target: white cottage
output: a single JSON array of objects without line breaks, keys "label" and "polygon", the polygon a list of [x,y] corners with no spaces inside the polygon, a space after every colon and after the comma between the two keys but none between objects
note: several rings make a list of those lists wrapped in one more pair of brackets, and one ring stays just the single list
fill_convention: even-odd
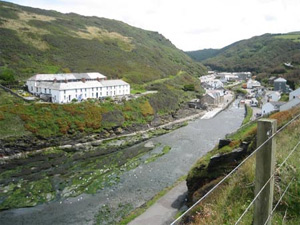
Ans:
[{"label": "white cottage", "polygon": [[247,82],[247,89],[249,89],[256,88],[261,86],[260,82],[259,82],[255,80],[249,79]]},{"label": "white cottage", "polygon": [[285,102],[269,102],[265,103],[262,107],[262,115],[266,115],[271,113],[275,111],[279,111],[281,106],[285,104]]},{"label": "white cottage", "polygon": [[292,99],[299,98],[300,96],[300,88],[297,89],[289,93],[289,101],[294,100]]},{"label": "white cottage", "polygon": [[130,94],[130,85],[122,80],[107,80],[106,76],[99,73],[69,73],[67,74],[38,74],[33,76],[27,80],[26,84],[29,92],[35,95],[40,96],[48,97],[52,102],[57,103],[66,103],[70,102],[75,99],[79,101],[90,98],[110,97],[115,96],[121,96]]}]

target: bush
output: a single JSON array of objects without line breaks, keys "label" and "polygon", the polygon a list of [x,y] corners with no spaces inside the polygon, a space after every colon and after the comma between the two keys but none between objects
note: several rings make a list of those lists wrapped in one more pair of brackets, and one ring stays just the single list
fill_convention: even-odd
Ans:
[{"label": "bush", "polygon": [[15,77],[13,76],[15,76],[15,72],[13,70],[6,67],[2,67],[0,70],[0,83],[4,85],[11,85],[16,83]]},{"label": "bush", "polygon": [[183,90],[186,91],[195,91],[195,87],[194,84],[186,84],[188,85],[184,85]]}]

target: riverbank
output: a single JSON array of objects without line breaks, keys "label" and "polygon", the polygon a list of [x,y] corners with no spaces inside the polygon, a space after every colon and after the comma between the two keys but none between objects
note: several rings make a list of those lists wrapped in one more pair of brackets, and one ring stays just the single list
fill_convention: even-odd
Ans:
[{"label": "riverbank", "polygon": [[[0,212],[0,224],[12,224],[95,224],[98,220],[98,224],[112,224],[119,220],[120,216],[125,216],[134,209],[139,207],[144,204],[165,188],[173,185],[175,181],[187,173],[197,158],[201,157],[214,146],[218,139],[223,137],[228,133],[238,128],[244,116],[244,109],[238,108],[235,103],[233,105],[210,120],[203,120],[197,119],[185,126],[167,134],[158,137],[152,138],[147,141],[119,151],[128,156],[132,152],[139,152],[150,141],[154,147],[144,155],[135,157],[135,161],[126,165],[136,165],[121,173],[117,172],[116,168],[108,168],[111,172],[106,179],[114,181],[100,189],[93,194],[82,194],[75,197],[68,197],[58,201],[54,200],[46,204],[38,205],[34,207],[9,210]],[[85,179],[89,178],[91,172],[96,172],[102,169],[97,166],[102,164],[93,156],[89,161],[91,166],[82,163],[86,162],[86,156],[75,152],[77,158],[82,160],[77,160],[73,163],[62,158],[63,166],[70,166],[75,176],[68,182],[79,181],[82,176],[81,172],[86,175]],[[99,160],[118,162],[117,153],[101,156]],[[161,155],[162,151],[165,146],[171,146],[167,154]],[[90,184],[96,185],[96,177],[89,180]],[[66,175],[53,176],[57,181]],[[214,127],[218,127],[221,122],[223,126],[215,131]]]}]

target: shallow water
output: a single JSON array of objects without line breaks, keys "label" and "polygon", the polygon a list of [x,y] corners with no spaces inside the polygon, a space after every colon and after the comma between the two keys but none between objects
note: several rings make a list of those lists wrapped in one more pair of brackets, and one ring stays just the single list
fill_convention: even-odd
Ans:
[{"label": "shallow water", "polygon": [[[153,162],[146,164],[140,164],[137,168],[123,173],[120,177],[120,182],[112,186],[103,189],[96,194],[92,195],[83,194],[74,198],[69,198],[64,200],[51,202],[34,207],[9,210],[0,212],[0,224],[4,225],[17,224],[41,224],[45,225],[49,224],[95,224],[96,219],[101,224],[114,224],[118,215],[126,214],[131,210],[142,205],[160,191],[166,187],[170,186],[180,177],[186,174],[197,160],[216,145],[219,139],[223,138],[225,135],[234,131],[240,126],[244,116],[244,107],[238,108],[235,101],[228,109],[222,112],[212,119],[203,120],[199,119],[191,122],[186,126],[164,135],[148,140],[155,144],[160,143],[162,144],[148,154],[157,153],[159,149],[166,145],[171,146],[170,152],[158,158]],[[130,147],[135,148],[145,145],[145,143]]]}]

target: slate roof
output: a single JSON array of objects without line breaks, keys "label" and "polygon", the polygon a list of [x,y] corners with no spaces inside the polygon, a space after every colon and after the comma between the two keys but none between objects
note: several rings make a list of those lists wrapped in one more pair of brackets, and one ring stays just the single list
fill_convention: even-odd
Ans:
[{"label": "slate roof", "polygon": [[295,90],[291,92],[290,91],[290,95],[295,96],[300,96],[300,88],[299,88]]},{"label": "slate roof", "polygon": [[273,81],[276,82],[286,82],[286,79],[279,77],[281,78],[277,78],[276,80]]},{"label": "slate roof", "polygon": [[29,78],[28,80],[41,81],[51,81],[58,80],[56,81],[73,80],[82,80],[80,79],[93,80],[98,78],[103,79],[104,79],[107,77],[97,72],[92,72],[94,73],[75,73],[57,74],[37,74]]}]

